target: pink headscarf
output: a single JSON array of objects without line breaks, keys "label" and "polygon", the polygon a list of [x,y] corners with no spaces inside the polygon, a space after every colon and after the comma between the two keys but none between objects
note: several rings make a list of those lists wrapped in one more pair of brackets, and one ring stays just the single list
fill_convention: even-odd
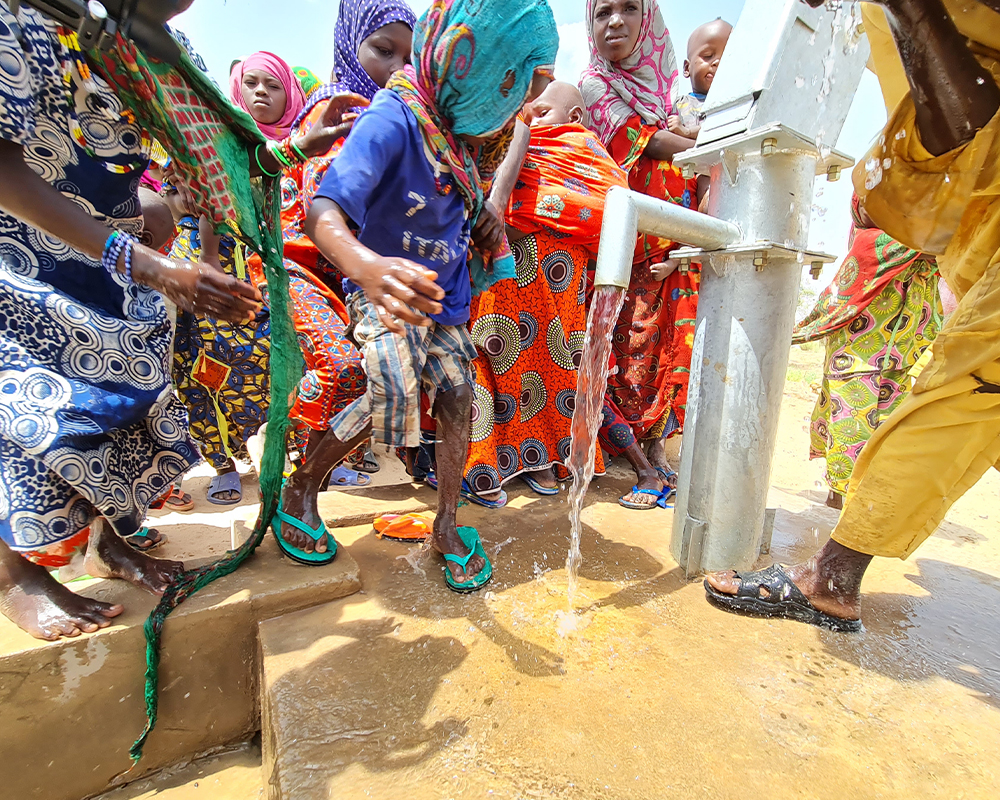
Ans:
[{"label": "pink headscarf", "polygon": [[587,0],[587,27],[591,53],[591,64],[584,72],[580,85],[591,120],[591,127],[606,146],[630,118],[638,114],[645,124],[665,129],[667,120],[673,109],[678,72],[673,46],[656,0],[642,0],[642,22],[635,49],[631,55],[615,64],[602,57],[596,48],[594,32],[594,8],[596,0]]},{"label": "pink headscarf", "polygon": [[301,85],[290,66],[281,57],[266,51],[260,51],[233,66],[230,76],[231,100],[248,113],[252,112],[243,99],[242,86],[244,76],[247,71],[261,70],[271,75],[281,83],[286,93],[287,100],[283,115],[275,125],[257,124],[260,129],[269,139],[279,140],[287,136],[292,125],[305,105],[305,95]]}]

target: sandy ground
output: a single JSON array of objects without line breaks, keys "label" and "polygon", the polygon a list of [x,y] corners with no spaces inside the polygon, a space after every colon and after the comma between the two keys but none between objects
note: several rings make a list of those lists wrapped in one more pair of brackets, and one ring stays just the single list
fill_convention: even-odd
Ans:
[{"label": "sandy ground", "polygon": [[[558,624],[566,610],[566,498],[540,498],[514,487],[510,508],[498,513],[463,507],[461,521],[480,528],[497,574],[489,591],[463,599],[444,590],[438,559],[403,545],[377,541],[368,527],[338,529],[337,537],[361,566],[364,591],[349,599],[266,623],[267,679],[276,704],[275,725],[286,746],[278,761],[286,798],[387,797],[743,798],[749,792],[775,798],[977,798],[991,796],[1000,778],[1000,647],[996,634],[1000,603],[1000,477],[991,472],[952,510],[942,528],[909,562],[876,560],[863,583],[865,634],[846,637],[787,622],[733,618],[706,605],[700,584],[686,582],[668,552],[671,512],[628,512],[614,502],[631,484],[627,471],[617,464],[591,487],[584,519],[583,567],[576,630],[563,637]],[[807,461],[808,429],[820,353],[795,349],[782,414],[769,503],[778,509],[771,558],[787,563],[805,557],[826,539],[838,516],[823,505],[822,463]],[[251,745],[109,793],[106,798],[247,800],[261,796],[260,750]],[[163,515],[157,523],[171,538],[164,556],[223,551],[234,515],[253,516],[253,507],[212,513],[202,505],[191,515]],[[402,473],[390,457],[376,482],[400,480]],[[185,488],[201,498],[208,478],[195,477]]]}]

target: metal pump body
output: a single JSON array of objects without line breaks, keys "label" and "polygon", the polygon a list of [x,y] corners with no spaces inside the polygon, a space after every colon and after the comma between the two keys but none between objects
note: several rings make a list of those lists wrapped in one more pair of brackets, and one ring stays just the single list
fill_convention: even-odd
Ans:
[{"label": "metal pump body", "polygon": [[671,551],[689,576],[718,569],[748,569],[760,554],[776,432],[803,265],[815,272],[833,257],[807,251],[814,183],[818,174],[835,181],[854,160],[833,150],[869,56],[869,49],[851,9],[813,9],[798,0],[747,0],[703,108],[705,119],[695,148],[674,159],[686,173],[711,176],[708,216],[618,189],[609,193],[595,279],[596,285],[628,286],[635,231],[653,233],[691,246],[672,252],[684,268],[695,261],[703,265]]}]

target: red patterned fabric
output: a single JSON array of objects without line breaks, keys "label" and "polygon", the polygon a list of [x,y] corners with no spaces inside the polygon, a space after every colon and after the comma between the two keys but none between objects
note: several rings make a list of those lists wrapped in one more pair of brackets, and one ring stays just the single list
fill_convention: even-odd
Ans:
[{"label": "red patterned fabric", "polygon": [[[294,325],[306,365],[306,372],[299,385],[295,401],[290,412],[291,417],[316,430],[327,430],[333,417],[365,392],[366,381],[361,354],[347,336],[348,315],[340,295],[342,274],[326,260],[304,232],[304,222],[316,190],[330,164],[342,148],[342,139],[324,156],[286,170],[282,179],[282,202],[281,215],[284,244],[284,264],[288,275]],[[300,123],[298,133],[305,131],[322,115],[326,104],[318,104]],[[252,269],[259,265],[259,259],[251,259]]]},{"label": "red patterned fabric", "polygon": [[[614,333],[614,350],[619,370],[609,381],[609,396],[640,439],[654,439],[681,432],[685,414],[696,318],[700,269],[694,264],[686,274],[677,270],[664,281],[656,281],[650,270],[651,265],[665,260],[676,245],[669,240],[643,235],[637,243],[631,279],[624,306]],[[657,127],[644,125],[636,115],[615,136],[608,147],[610,154],[628,172],[629,186],[632,190],[691,208],[696,205],[696,179],[685,180],[678,169],[667,161],[656,161],[643,154]]]}]

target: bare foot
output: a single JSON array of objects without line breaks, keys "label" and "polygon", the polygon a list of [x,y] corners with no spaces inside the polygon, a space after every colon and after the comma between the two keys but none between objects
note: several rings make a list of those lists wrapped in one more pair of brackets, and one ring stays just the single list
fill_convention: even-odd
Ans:
[{"label": "bare foot", "polygon": [[94,577],[123,579],[154,594],[162,595],[175,577],[184,571],[184,565],[180,562],[154,558],[134,550],[116,533],[106,521],[98,518],[91,526],[91,534],[85,559],[85,570]]},{"label": "bare foot", "polygon": [[535,471],[530,471],[529,473],[533,479],[539,483],[542,487],[550,489],[559,487],[558,485],[553,468],[549,467],[544,469]]},{"label": "bare foot", "polygon": [[74,637],[108,627],[112,619],[123,612],[123,606],[116,604],[110,604],[77,595],[57,582],[43,567],[29,562],[0,542],[0,612],[30,635],[43,640],[55,640],[62,636]]},{"label": "bare foot", "polygon": [[[299,520],[315,531],[323,522],[318,510],[318,493],[312,481],[305,477],[299,470],[290,476],[286,482],[282,497],[282,509],[284,513]],[[327,536],[322,536],[318,541],[304,532],[287,523],[282,523],[282,536],[288,544],[307,553],[324,553],[328,551]]]},{"label": "bare foot", "polygon": [[[872,556],[852,550],[831,540],[815,555],[805,563],[785,568],[785,573],[792,582],[818,610],[833,617],[852,620],[860,618],[860,583]],[[735,596],[741,584],[741,580],[735,571],[726,571],[707,575],[706,580],[710,586],[720,593]]]},{"label": "bare foot", "polygon": [[659,474],[654,470],[639,473],[636,487],[636,491],[630,492],[621,499],[642,506],[651,507],[657,503],[657,497],[653,495],[641,493],[637,490],[645,490],[654,491],[658,493],[662,491],[664,484]]},{"label": "bare foot", "polygon": [[[443,521],[442,516],[438,516],[434,523],[434,531],[430,541],[431,546],[442,555],[446,553],[464,558],[469,554],[469,550],[462,541],[458,534],[454,520],[447,522]],[[451,573],[453,579],[457,582],[462,583],[476,576],[485,566],[485,561],[481,556],[475,555],[468,561],[466,570],[453,562],[446,560],[446,567]]]}]

